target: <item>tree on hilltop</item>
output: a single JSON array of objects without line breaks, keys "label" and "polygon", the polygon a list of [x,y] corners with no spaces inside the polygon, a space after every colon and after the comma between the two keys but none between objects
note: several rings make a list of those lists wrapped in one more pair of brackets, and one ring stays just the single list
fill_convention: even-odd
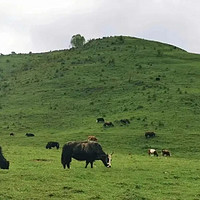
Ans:
[{"label": "tree on hilltop", "polygon": [[85,40],[84,36],[79,35],[81,34],[75,34],[77,35],[73,35],[71,41],[72,48],[73,47],[78,48],[83,46],[85,44]]}]

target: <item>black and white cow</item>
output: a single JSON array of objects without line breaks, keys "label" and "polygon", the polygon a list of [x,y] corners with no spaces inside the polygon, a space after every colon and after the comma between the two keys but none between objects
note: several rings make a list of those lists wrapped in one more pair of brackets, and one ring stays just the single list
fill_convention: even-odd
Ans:
[{"label": "black and white cow", "polygon": [[150,155],[157,156],[158,158],[158,154],[156,150],[154,149],[149,149],[148,151],[149,157]]}]

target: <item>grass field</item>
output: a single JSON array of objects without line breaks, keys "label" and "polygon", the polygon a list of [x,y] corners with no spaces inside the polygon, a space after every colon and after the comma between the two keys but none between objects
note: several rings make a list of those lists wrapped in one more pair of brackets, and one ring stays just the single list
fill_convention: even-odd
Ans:
[{"label": "grass field", "polygon": [[[171,45],[129,37],[120,36],[93,40],[86,43],[82,48],[43,53],[44,54],[14,54],[0,57],[0,145],[6,158],[10,163],[10,170],[0,170],[0,200],[43,199],[65,199],[86,200],[91,199],[158,200],[196,200],[200,199],[199,187],[200,183],[200,135],[199,131],[200,109],[200,55],[192,54]],[[71,170],[63,169],[60,161],[61,149],[44,149],[48,141],[58,141],[62,147],[67,141],[79,141],[87,139],[87,135],[95,135],[106,153],[114,152],[112,162],[112,168],[108,169],[100,161],[96,161],[92,170],[89,166],[85,169],[85,163],[73,160],[71,164]],[[108,121],[112,121],[115,126],[111,128],[103,128],[102,124],[95,123],[97,117],[103,117]],[[158,157],[148,156],[147,152],[148,148],[156,148],[159,153]],[[147,139],[143,136],[146,131],[153,131],[157,134],[155,138]],[[164,147],[172,153],[172,157],[162,157],[160,153]],[[118,121],[126,118],[130,120],[130,124],[121,126]],[[24,135],[28,132],[34,133],[35,137],[29,138]],[[15,133],[14,137],[10,136],[11,131]]]}]

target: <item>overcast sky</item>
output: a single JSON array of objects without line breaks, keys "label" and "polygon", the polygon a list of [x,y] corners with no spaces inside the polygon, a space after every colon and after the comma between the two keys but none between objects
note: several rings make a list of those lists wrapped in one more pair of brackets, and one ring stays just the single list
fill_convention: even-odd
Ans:
[{"label": "overcast sky", "polygon": [[84,36],[86,40],[97,38],[101,38],[105,36],[123,35],[136,37],[168,43],[179,47],[191,52],[200,53],[200,0],[0,0],[0,53],[8,54],[15,50],[16,53],[43,52],[69,48],[71,37],[75,34],[80,34]]}]

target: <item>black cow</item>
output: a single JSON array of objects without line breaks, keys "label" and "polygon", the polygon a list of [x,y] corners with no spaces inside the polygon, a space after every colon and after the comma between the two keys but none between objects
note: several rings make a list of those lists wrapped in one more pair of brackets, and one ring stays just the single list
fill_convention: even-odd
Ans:
[{"label": "black cow", "polygon": [[36,136],[32,133],[26,133],[26,136],[29,137],[33,137]]},{"label": "black cow", "polygon": [[111,155],[106,154],[102,149],[101,145],[99,143],[92,141],[85,141],[83,142],[69,142],[63,146],[62,150],[61,161],[62,164],[65,170],[67,164],[68,169],[69,167],[70,169],[70,162],[72,161],[72,157],[73,158],[79,161],[86,161],[86,163],[85,167],[86,169],[89,163],[91,164],[91,168],[93,168],[93,162],[96,160],[101,160],[106,167],[111,167]]},{"label": "black cow", "polygon": [[55,148],[59,149],[59,143],[57,142],[48,142],[46,146],[46,149],[50,149],[54,147],[57,147]]},{"label": "black cow", "polygon": [[127,119],[122,119],[121,118],[120,123],[124,125],[130,124],[130,121]]},{"label": "black cow", "polygon": [[97,118],[96,122],[99,123],[104,123],[105,119],[104,121],[104,118]]},{"label": "black cow", "polygon": [[6,160],[2,153],[2,149],[0,145],[0,168],[3,169],[9,169],[9,161]]},{"label": "black cow", "polygon": [[10,136],[14,136],[14,133],[10,133]]},{"label": "black cow", "polygon": [[160,81],[160,77],[156,77],[155,81],[156,79],[156,81]]},{"label": "black cow", "polygon": [[155,137],[155,133],[153,132],[146,132],[145,135],[146,138],[150,138]]},{"label": "black cow", "polygon": [[114,124],[111,122],[105,122],[103,126],[104,127],[114,127]]}]

